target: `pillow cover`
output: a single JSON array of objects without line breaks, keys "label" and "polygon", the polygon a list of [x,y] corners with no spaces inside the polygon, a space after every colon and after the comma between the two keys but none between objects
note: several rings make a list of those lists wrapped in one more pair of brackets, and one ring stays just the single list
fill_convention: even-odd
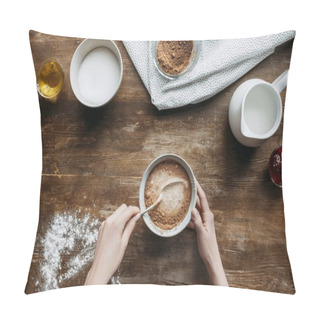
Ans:
[{"label": "pillow cover", "polygon": [[[209,206],[214,215],[215,235],[221,261],[229,286],[234,287],[294,294],[295,290],[286,245],[284,211],[281,184],[281,151],[285,90],[295,31],[261,37],[244,39],[191,41],[116,41],[112,59],[116,58],[119,49],[119,69],[115,70],[103,60],[105,52],[96,52],[92,62],[92,73],[84,73],[90,62],[84,59],[77,67],[74,57],[84,39],[56,36],[30,31],[30,42],[37,79],[41,117],[43,160],[39,223],[25,294],[84,284],[94,258],[99,231],[102,221],[113,214],[122,203],[142,208],[139,190],[146,169],[154,159],[165,154],[177,154],[188,163],[196,179],[204,191]],[[175,236],[163,237],[152,233],[145,222],[150,212],[137,221],[120,264],[109,283],[161,284],[165,285],[204,284],[212,283],[207,266],[199,253],[195,226],[183,230]],[[109,75],[117,73],[120,79],[108,104],[93,108],[88,101],[99,86],[104,69]],[[87,87],[87,100],[79,98],[80,86]],[[98,92],[96,97],[104,99],[103,92]],[[114,84],[104,83],[107,89]]]}]

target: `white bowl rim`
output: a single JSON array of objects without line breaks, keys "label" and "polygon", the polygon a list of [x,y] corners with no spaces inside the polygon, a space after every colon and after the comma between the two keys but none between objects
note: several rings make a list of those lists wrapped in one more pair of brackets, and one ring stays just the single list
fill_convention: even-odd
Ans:
[{"label": "white bowl rim", "polygon": [[143,177],[140,184],[139,196],[139,200],[140,210],[142,211],[146,209],[144,198],[145,185],[148,177],[154,167],[161,162],[165,160],[173,160],[178,162],[186,171],[189,177],[191,185],[191,199],[188,211],[184,218],[178,225],[173,228],[168,230],[164,230],[155,225],[150,218],[148,213],[143,214],[143,219],[149,229],[154,233],[159,236],[164,237],[171,237],[176,235],[183,231],[186,227],[190,221],[191,217],[191,210],[195,207],[196,201],[196,180],[192,170],[188,163],[181,157],[175,154],[171,153],[167,153],[160,156],[156,158],[152,161],[144,172]]},{"label": "white bowl rim", "polygon": [[[120,88],[122,82],[123,76],[123,63],[121,54],[119,48],[113,40],[99,39],[86,38],[79,44],[74,53],[71,61],[69,73],[70,75],[70,82],[72,90],[74,94],[80,103],[81,102],[85,106],[94,108],[103,106],[110,102],[114,97],[117,93]],[[84,59],[90,52],[96,48],[101,47],[105,47],[111,50],[115,54],[120,66],[120,75],[118,84],[117,88],[113,94],[105,102],[97,104],[88,101],[83,98],[78,91],[76,84],[77,78],[78,77],[74,74],[79,70],[75,70],[75,61],[76,57],[80,54],[86,44],[92,42],[96,45],[86,52],[85,53],[80,65]],[[107,45],[111,43],[111,48]]]}]

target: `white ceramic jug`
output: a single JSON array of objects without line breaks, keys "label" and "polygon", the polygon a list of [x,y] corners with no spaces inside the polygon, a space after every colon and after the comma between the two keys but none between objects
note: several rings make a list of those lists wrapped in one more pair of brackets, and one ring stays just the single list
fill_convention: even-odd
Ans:
[{"label": "white ceramic jug", "polygon": [[229,121],[231,129],[236,139],[242,144],[249,147],[256,147],[262,144],[267,139],[271,137],[277,130],[280,124],[282,116],[282,103],[280,94],[287,85],[288,69],[278,77],[272,84],[260,79],[253,79],[246,81],[239,86],[234,93],[230,102],[229,111]]}]

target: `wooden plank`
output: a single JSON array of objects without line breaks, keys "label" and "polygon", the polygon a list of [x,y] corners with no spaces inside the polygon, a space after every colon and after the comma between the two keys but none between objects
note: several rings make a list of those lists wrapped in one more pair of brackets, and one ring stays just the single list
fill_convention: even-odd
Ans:
[{"label": "wooden plank", "polygon": [[[123,58],[124,68],[124,78],[120,90],[112,102],[106,106],[95,110],[84,107],[75,99],[70,86],[68,71],[73,52],[83,39],[56,37],[31,31],[30,40],[36,69],[44,58],[52,56],[61,60],[66,70],[66,82],[58,101],[54,105],[40,99],[43,152],[43,164],[39,226],[26,292],[33,292],[37,290],[38,265],[44,259],[41,241],[56,213],[80,211],[82,215],[86,213],[101,221],[123,203],[138,205],[138,191],[143,172],[154,158],[164,153],[171,152],[179,154],[187,160],[207,194],[208,201],[215,215],[217,237],[226,273],[230,286],[288,293],[295,292],[286,246],[284,229],[285,225],[281,190],[273,185],[268,176],[267,167],[270,154],[282,141],[282,125],[274,136],[259,148],[247,148],[239,144],[232,135],[228,122],[228,106],[232,95],[239,84],[248,79],[258,77],[271,82],[285,70],[289,68],[292,42],[288,42],[243,77],[214,97],[197,105],[159,112],[150,102],[150,98],[137,73],[122,43],[117,42]],[[140,219],[132,236],[120,269],[121,283],[188,284],[207,284],[209,279],[198,252],[194,231],[188,229],[172,239],[162,239],[152,234]],[[90,265],[86,265],[78,274],[62,283],[62,286],[82,285]],[[81,246],[76,248],[74,254],[81,252]],[[281,96],[284,103],[285,91]]]}]

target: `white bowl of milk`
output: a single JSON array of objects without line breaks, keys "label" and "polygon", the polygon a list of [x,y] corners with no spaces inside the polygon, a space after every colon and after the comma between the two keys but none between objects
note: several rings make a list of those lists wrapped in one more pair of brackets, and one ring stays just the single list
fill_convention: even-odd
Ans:
[{"label": "white bowl of milk", "polygon": [[121,84],[123,73],[123,65],[120,51],[114,42],[110,40],[85,39],[78,47],[74,53],[71,63],[70,70],[70,81],[73,92],[78,100],[84,105],[90,107],[99,107],[104,105],[111,101],[116,94]]}]

